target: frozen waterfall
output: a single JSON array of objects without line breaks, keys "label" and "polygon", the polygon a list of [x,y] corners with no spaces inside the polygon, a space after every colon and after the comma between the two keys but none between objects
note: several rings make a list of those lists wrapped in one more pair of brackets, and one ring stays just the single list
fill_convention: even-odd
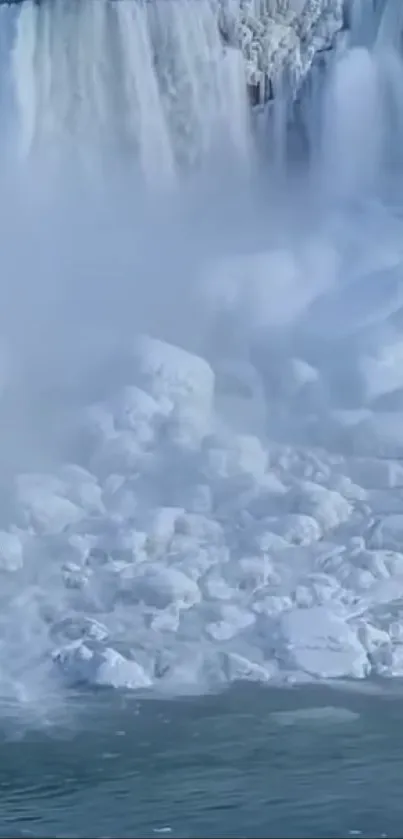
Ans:
[{"label": "frozen waterfall", "polygon": [[0,6],[0,712],[10,704],[41,715],[66,702],[70,689],[98,686],[163,694],[215,690],[242,679],[274,684],[308,680],[403,676],[403,119],[402,12],[399,0],[139,0],[25,0]]}]

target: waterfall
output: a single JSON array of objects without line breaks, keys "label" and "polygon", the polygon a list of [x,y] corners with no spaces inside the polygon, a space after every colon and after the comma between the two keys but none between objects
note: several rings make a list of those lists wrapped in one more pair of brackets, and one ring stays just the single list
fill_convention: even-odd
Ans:
[{"label": "waterfall", "polygon": [[[146,2],[127,0],[72,3],[68,0],[57,0],[39,5],[32,0],[26,0],[18,10],[14,37],[9,36],[8,72],[14,93],[13,147],[22,159],[37,153],[48,160],[65,155],[83,159],[93,165],[97,158],[104,160],[117,154],[134,160],[147,181],[171,181],[177,168],[194,164],[219,155],[245,161],[249,153],[250,131],[245,76],[240,52],[223,44],[217,23],[217,8],[213,0],[182,0]],[[1,6],[2,19],[15,16],[16,10]]]}]

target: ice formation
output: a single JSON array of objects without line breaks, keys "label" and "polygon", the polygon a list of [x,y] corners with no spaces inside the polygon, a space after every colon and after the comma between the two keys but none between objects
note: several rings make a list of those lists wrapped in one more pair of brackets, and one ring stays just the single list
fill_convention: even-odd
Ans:
[{"label": "ice formation", "polygon": [[[83,465],[66,465],[56,474],[19,475],[14,481],[14,523],[0,535],[1,574],[14,578],[4,588],[17,610],[27,573],[31,581],[25,595],[30,619],[42,620],[42,652],[71,684],[83,683],[169,691],[208,689],[239,679],[271,680],[304,678],[365,677],[371,673],[401,675],[403,634],[400,621],[403,586],[403,517],[400,510],[403,475],[399,459],[378,460],[370,453],[352,457],[266,441],[223,429],[214,411],[214,374],[206,361],[150,337],[136,343],[131,380],[112,399],[84,416],[80,433],[97,427]],[[187,424],[185,437],[172,433],[172,416]]]},{"label": "ice formation", "polygon": [[[0,698],[37,697],[63,683],[171,693],[215,689],[240,679],[271,683],[403,675],[403,538],[402,219],[387,205],[394,224],[385,234],[385,213],[376,201],[363,210],[356,197],[373,188],[380,156],[392,152],[384,137],[346,160],[350,138],[363,142],[374,121],[373,102],[361,110],[353,131],[332,131],[333,120],[353,120],[362,92],[375,77],[394,105],[390,112],[377,98],[387,137],[390,124],[402,140],[400,88],[392,67],[402,70],[398,53],[387,63],[380,38],[368,46],[347,45],[336,65],[323,135],[335,138],[330,158],[322,155],[314,183],[326,166],[339,173],[345,223],[334,211],[325,234],[228,257],[214,253],[203,267],[202,300],[221,314],[230,337],[253,350],[249,359],[201,357],[194,348],[134,330],[121,358],[120,377],[84,407],[69,403],[69,460],[40,470],[24,469],[5,475],[0,536]],[[251,139],[242,52],[249,85],[280,84],[283,69],[288,67],[293,96],[317,54],[331,44],[343,23],[343,3],[324,0],[226,3],[220,7],[220,24],[241,51],[226,65],[217,12],[209,2],[143,5],[81,2],[70,15],[67,3],[39,4],[26,0],[13,18],[14,38],[0,57],[10,68],[21,152],[70,152],[76,141],[98,151],[100,136],[110,151],[118,140],[153,179],[166,178],[189,153],[206,162],[216,129],[224,133],[224,145],[244,157]],[[122,59],[113,77],[104,51],[110,23]],[[125,98],[118,138],[112,116],[117,88]],[[347,81],[357,69],[359,77],[346,104]],[[357,1],[352,7],[354,21],[361,20]],[[396,6],[385,0],[385,16]],[[1,20],[11,13],[1,5]],[[88,51],[88,33],[96,34]]]},{"label": "ice formation", "polygon": [[240,0],[239,6],[235,3],[228,3],[224,0],[222,13],[223,29],[229,36],[234,44],[238,44],[245,60],[247,80],[257,105],[277,95],[281,95],[281,89],[285,82],[294,92],[298,89],[311,66],[317,53],[329,49],[332,45],[335,35],[342,30],[344,19],[344,0]]}]

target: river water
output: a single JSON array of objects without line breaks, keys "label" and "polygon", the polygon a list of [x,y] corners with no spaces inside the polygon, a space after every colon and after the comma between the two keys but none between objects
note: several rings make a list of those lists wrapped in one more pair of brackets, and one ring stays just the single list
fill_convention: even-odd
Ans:
[{"label": "river water", "polygon": [[78,715],[74,722],[59,721],[47,730],[19,732],[13,726],[2,739],[0,781],[2,804],[0,822],[2,836],[91,837],[218,837],[401,837],[403,810],[401,795],[402,776],[403,720],[401,689],[396,684],[390,692],[374,684],[362,694],[345,688],[303,687],[277,691],[241,686],[221,695],[166,702],[103,695],[87,697],[84,712],[82,698],[72,699],[71,711]]}]

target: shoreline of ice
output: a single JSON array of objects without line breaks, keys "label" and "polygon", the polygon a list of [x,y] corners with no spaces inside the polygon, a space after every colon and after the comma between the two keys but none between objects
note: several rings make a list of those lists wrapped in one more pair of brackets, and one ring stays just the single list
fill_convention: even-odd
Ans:
[{"label": "shoreline of ice", "polygon": [[[26,680],[60,679],[69,685],[86,684],[172,693],[212,690],[241,679],[270,683],[403,676],[403,500],[402,425],[396,455],[386,460],[367,453],[345,456],[316,448],[267,441],[223,427],[214,411],[215,381],[213,370],[204,359],[149,336],[138,336],[130,351],[131,372],[126,385],[104,404],[92,406],[80,421],[81,464],[67,464],[55,474],[23,474],[14,479],[11,526],[0,533],[0,563],[7,608],[3,615],[1,660],[4,667],[0,695]],[[32,660],[32,646],[23,652],[27,639],[35,639],[36,665]],[[366,441],[359,430],[355,446]],[[369,411],[369,422],[378,416]]]}]

